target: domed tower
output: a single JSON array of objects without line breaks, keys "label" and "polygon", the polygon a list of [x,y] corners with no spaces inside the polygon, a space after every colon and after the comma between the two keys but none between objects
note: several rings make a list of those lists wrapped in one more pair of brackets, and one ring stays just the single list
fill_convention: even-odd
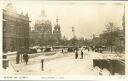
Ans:
[{"label": "domed tower", "polygon": [[44,9],[43,11],[42,9],[41,14],[38,19],[35,23],[35,27],[34,25],[35,29],[35,30],[39,35],[38,36],[38,40],[36,39],[38,41],[40,41],[40,44],[43,45],[49,45],[50,43],[50,41],[52,37],[52,25],[51,21],[47,18],[47,14],[46,16]]},{"label": "domed tower", "polygon": [[56,22],[57,24],[55,26],[53,32],[53,37],[56,41],[56,43],[57,41],[58,43],[61,38],[61,34],[60,25],[58,23],[58,19],[57,17]]}]

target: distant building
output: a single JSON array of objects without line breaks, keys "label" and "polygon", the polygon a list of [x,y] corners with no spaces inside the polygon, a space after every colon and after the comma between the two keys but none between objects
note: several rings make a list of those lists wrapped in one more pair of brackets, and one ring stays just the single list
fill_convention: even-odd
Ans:
[{"label": "distant building", "polygon": [[[42,11],[40,17],[39,18],[35,23],[34,29],[35,30],[31,31],[30,36],[32,39],[33,37],[35,41],[38,42],[38,45],[47,45],[45,46],[50,45],[52,45],[56,43],[60,42],[61,38],[61,34],[60,25],[58,23],[58,19],[56,19],[57,24],[55,25],[54,30],[52,30],[52,26],[51,22],[47,19],[44,11]],[[33,36],[38,35],[35,37]],[[37,34],[34,34],[35,33]],[[38,39],[35,39],[36,38]]]},{"label": "distant building", "polygon": [[49,41],[51,40],[52,34],[52,26],[50,21],[45,21],[45,23],[43,27],[42,25],[42,30],[41,39],[43,40],[41,40],[43,45],[49,45]]},{"label": "distant building", "polygon": [[46,19],[46,14],[44,17],[45,12],[43,11],[42,10],[40,19],[38,19],[35,23],[34,29],[35,27],[34,31],[38,33],[38,39],[35,40],[38,42],[40,42],[40,45],[48,45],[49,44],[49,40],[51,40],[52,36],[52,25],[50,21]]},{"label": "distant building", "polygon": [[102,42],[101,41],[99,36],[93,34],[92,45],[95,46],[100,46],[98,45]]},{"label": "distant building", "polygon": [[56,23],[57,23],[54,28],[53,33],[53,37],[56,42],[59,42],[61,39],[61,34],[60,25],[58,23],[58,19],[56,19]]},{"label": "distant building", "polygon": [[4,10],[3,8],[3,50],[4,52],[11,51],[15,51],[22,47],[27,48],[25,49],[29,48],[29,21],[30,23],[29,18],[27,12],[26,15],[23,15],[23,13],[19,14],[18,14],[16,10],[11,3],[8,3],[6,7],[5,8]]},{"label": "distant building", "polygon": [[39,45],[41,40],[41,34],[38,32],[34,30],[30,30],[29,35],[30,35],[30,39],[29,42],[30,46],[32,46]]}]

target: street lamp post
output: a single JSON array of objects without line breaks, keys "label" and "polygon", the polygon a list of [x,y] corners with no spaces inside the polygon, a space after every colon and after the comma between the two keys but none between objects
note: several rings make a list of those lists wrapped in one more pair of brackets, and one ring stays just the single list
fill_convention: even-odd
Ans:
[{"label": "street lamp post", "polygon": [[73,36],[75,39],[75,27],[72,27]]},{"label": "street lamp post", "polygon": [[75,27],[72,27],[73,37],[73,44],[75,47],[75,37],[76,39],[75,34]]}]

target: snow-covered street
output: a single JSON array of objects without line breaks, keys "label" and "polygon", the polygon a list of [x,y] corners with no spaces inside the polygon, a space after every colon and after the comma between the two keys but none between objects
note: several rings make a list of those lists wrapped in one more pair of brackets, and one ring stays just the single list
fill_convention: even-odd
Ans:
[{"label": "snow-covered street", "polygon": [[[27,75],[100,75],[100,72],[103,76],[104,74],[106,75],[110,75],[110,72],[106,69],[101,70],[99,67],[95,67],[94,69],[93,64],[93,59],[96,58],[103,59],[104,57],[108,58],[111,56],[112,59],[112,56],[111,55],[107,55],[109,56],[107,57],[104,55],[99,54],[101,53],[91,52],[93,51],[87,52],[89,51],[84,51],[84,58],[82,59],[80,59],[80,53],[79,51],[79,55],[78,59],[75,59],[75,53],[72,52],[66,53],[57,52],[56,54],[50,56],[46,56],[42,55],[29,59],[29,61],[27,65],[23,62],[19,64],[15,64],[14,60],[9,62],[9,67],[5,70],[3,70],[3,74],[12,75],[10,74]],[[44,59],[44,69],[42,72],[41,63],[41,59]],[[113,56],[113,59],[116,57],[117,56]]]}]

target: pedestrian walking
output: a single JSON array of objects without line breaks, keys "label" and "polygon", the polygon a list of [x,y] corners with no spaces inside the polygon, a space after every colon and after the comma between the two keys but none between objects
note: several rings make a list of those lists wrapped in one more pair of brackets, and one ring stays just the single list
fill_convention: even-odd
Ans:
[{"label": "pedestrian walking", "polygon": [[41,59],[41,66],[43,72],[44,69],[44,59]]},{"label": "pedestrian walking", "polygon": [[87,48],[88,50],[89,53],[89,47]]},{"label": "pedestrian walking", "polygon": [[27,53],[25,53],[24,55],[23,53],[23,58],[26,64],[28,63],[29,57]]},{"label": "pedestrian walking", "polygon": [[20,58],[20,54],[17,54],[16,57],[16,64],[19,64]]},{"label": "pedestrian walking", "polygon": [[81,59],[83,59],[83,51],[81,49]]},{"label": "pedestrian walking", "polygon": [[16,64],[19,64],[20,60],[20,55],[21,53],[20,48],[17,52],[16,59]]},{"label": "pedestrian walking", "polygon": [[79,58],[78,57],[78,51],[76,49],[75,55],[75,59]]},{"label": "pedestrian walking", "polygon": [[63,54],[63,50],[62,48],[62,52]]},{"label": "pedestrian walking", "polygon": [[102,53],[103,49],[101,48],[99,48],[100,53]]},{"label": "pedestrian walking", "polygon": [[21,63],[23,59],[24,50],[24,47],[21,47],[20,49],[20,53]]}]

